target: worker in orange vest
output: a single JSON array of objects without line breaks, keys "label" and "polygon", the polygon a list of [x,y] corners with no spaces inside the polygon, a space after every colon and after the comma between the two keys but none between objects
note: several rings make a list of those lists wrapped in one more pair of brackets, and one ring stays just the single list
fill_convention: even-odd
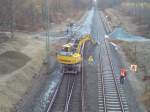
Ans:
[{"label": "worker in orange vest", "polygon": [[124,82],[125,76],[126,78],[127,73],[126,69],[122,68],[121,67],[120,74],[120,83],[123,84]]}]

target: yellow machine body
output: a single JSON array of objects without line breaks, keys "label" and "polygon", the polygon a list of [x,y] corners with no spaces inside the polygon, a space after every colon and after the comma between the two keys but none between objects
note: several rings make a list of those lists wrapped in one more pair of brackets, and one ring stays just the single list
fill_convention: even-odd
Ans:
[{"label": "yellow machine body", "polygon": [[91,40],[91,39],[90,35],[87,35],[83,37],[79,39],[78,39],[73,43],[68,43],[64,45],[63,46],[61,51],[57,53],[57,61],[62,64],[65,69],[65,71],[69,71],[66,69],[70,68],[69,70],[71,69],[73,71],[77,71],[77,69],[79,70],[81,62],[82,62],[83,47],[85,46],[83,46],[87,41]]},{"label": "yellow machine body", "polygon": [[81,55],[77,53],[75,53],[69,56],[61,55],[59,55],[61,54],[57,55],[57,59],[59,63],[64,64],[76,64],[81,62],[82,60]]}]

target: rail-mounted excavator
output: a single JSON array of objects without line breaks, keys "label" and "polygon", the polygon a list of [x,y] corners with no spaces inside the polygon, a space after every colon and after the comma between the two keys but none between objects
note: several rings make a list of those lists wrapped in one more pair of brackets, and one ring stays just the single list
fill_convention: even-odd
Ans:
[{"label": "rail-mounted excavator", "polygon": [[57,54],[57,60],[60,64],[61,62],[61,67],[62,73],[69,74],[76,74],[81,72],[81,65],[83,58],[83,52],[84,46],[86,42],[91,40],[91,36],[89,35],[83,35],[85,36],[80,37],[82,38],[76,39],[72,42],[70,42],[62,46],[62,48]]}]

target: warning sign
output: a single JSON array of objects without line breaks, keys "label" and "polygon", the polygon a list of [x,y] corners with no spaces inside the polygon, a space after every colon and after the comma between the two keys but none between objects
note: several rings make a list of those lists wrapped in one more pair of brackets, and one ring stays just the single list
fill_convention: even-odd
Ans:
[{"label": "warning sign", "polygon": [[130,67],[130,70],[134,72],[138,71],[137,70],[137,65],[136,64],[132,64]]},{"label": "warning sign", "polygon": [[93,57],[91,56],[89,56],[88,60],[89,64],[93,63],[94,61]]}]

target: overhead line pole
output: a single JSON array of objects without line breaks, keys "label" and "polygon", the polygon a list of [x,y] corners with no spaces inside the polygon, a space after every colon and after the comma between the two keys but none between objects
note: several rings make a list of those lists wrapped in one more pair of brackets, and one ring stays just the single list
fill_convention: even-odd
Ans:
[{"label": "overhead line pole", "polygon": [[11,18],[10,22],[11,20],[10,30],[11,34],[11,38],[15,37],[14,36],[14,32],[15,24],[15,8],[14,4],[15,6],[15,1],[13,0],[8,1],[10,2],[11,12]]},{"label": "overhead line pole", "polygon": [[45,45],[46,49],[45,47],[46,52],[45,63],[48,64],[49,62],[49,52],[50,48],[49,50],[50,45],[49,47],[50,43],[49,45],[50,37],[50,20],[48,19],[50,19],[49,15],[50,9],[49,4],[49,0],[45,0],[45,32],[46,36],[45,43],[46,47]]}]

